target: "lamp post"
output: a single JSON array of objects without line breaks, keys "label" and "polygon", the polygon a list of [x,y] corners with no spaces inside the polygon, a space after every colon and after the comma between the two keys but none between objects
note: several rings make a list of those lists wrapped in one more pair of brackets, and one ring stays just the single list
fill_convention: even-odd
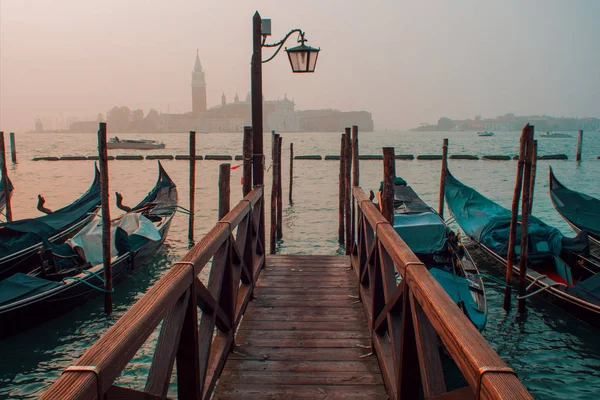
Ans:
[{"label": "lamp post", "polygon": [[[262,83],[262,64],[271,61],[279,52],[289,37],[296,32],[299,36],[298,41],[301,45],[286,50],[292,69],[293,73],[312,73],[316,67],[316,63],[320,49],[305,45],[305,33],[299,29],[294,29],[287,33],[283,39],[275,43],[267,44],[266,39],[270,34],[270,20],[265,20],[263,31],[263,21],[257,10],[253,17],[253,52],[251,64],[251,105],[253,136],[253,186],[264,185],[264,165],[263,142],[263,106]],[[275,52],[267,60],[262,60],[262,47],[276,48]],[[259,234],[263,243],[265,238],[264,225],[264,207],[261,212],[262,228]]]}]

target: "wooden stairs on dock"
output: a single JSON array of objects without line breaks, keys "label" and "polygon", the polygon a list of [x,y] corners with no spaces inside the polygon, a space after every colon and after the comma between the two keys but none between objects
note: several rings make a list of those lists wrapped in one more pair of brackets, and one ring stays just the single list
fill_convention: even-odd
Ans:
[{"label": "wooden stairs on dock", "polygon": [[358,301],[358,287],[355,273],[350,268],[350,259],[346,256],[293,256],[270,256],[258,280],[253,301],[249,303],[243,320],[236,336],[236,351],[229,356],[218,383],[213,399],[314,398],[367,399],[388,398],[376,357],[369,354],[370,336],[368,324],[362,306]]}]

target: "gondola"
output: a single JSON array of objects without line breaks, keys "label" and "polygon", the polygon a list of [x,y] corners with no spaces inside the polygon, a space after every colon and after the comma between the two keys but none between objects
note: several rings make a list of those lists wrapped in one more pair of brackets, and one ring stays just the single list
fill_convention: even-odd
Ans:
[{"label": "gondola", "polygon": [[27,273],[40,265],[41,261],[39,254],[44,240],[54,243],[61,243],[76,233],[94,218],[100,206],[100,181],[98,169],[96,168],[93,182],[87,191],[78,199],[69,205],[57,210],[50,214],[35,218],[19,220],[0,224],[0,281],[18,272]]},{"label": "gondola", "polygon": [[[0,212],[1,214],[4,210],[6,206],[6,192],[3,187],[1,181],[0,182]],[[12,182],[8,178],[9,196],[12,196],[12,192],[14,189]]]},{"label": "gondola", "polygon": [[567,188],[559,182],[555,176],[551,167],[549,167],[549,189],[551,201],[555,209],[576,232],[584,230],[588,233],[590,239],[596,246],[600,247],[600,200],[580,192],[574,191]]},{"label": "gondola", "polygon": [[[487,301],[484,284],[478,270],[469,253],[462,245],[458,237],[445,223],[438,213],[431,209],[402,178],[396,177],[394,188],[394,218],[393,225],[394,229],[426,267],[433,276],[476,327],[481,330],[485,327],[487,316]],[[381,187],[378,196],[381,194]]]},{"label": "gondola", "polygon": [[[103,269],[101,243],[101,220],[98,216],[66,243],[59,245],[46,244],[43,253],[44,262],[41,267],[28,274],[16,274],[0,283],[0,338],[7,337],[65,313],[84,303],[89,299],[104,293]],[[166,238],[172,219],[177,207],[177,189],[174,183],[159,163],[159,177],[155,186],[145,199],[121,217],[111,221],[112,250],[111,261],[113,284],[117,284],[153,257]]]},{"label": "gondola", "polygon": [[[549,226],[533,216],[529,216],[528,237],[528,261],[526,278],[529,283],[526,296],[540,295],[582,320],[600,328],[600,273],[600,266],[589,258],[589,241],[585,232],[581,232],[574,238],[566,238],[556,228]],[[499,263],[500,268],[506,268],[511,215],[511,211],[504,208],[459,181],[448,171],[445,186],[445,199],[450,212],[465,233],[487,253]],[[518,258],[512,270],[519,275],[519,245],[515,250]],[[517,228],[517,238],[521,236],[520,223]]]}]

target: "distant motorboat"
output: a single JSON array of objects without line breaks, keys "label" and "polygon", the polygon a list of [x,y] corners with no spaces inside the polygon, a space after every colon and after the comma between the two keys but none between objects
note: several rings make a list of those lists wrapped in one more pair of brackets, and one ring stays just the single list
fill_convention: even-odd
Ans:
[{"label": "distant motorboat", "polygon": [[573,138],[573,136],[568,134],[562,133],[553,133],[547,132],[547,134],[542,134],[538,136],[541,138]]},{"label": "distant motorboat", "polygon": [[491,132],[485,131],[483,132],[477,132],[478,136],[483,137],[487,137],[496,135],[493,133],[495,132]]},{"label": "distant motorboat", "polygon": [[116,136],[109,139],[107,143],[107,149],[137,149],[141,150],[162,149],[166,148],[165,143],[153,140],[137,139],[120,139]]}]

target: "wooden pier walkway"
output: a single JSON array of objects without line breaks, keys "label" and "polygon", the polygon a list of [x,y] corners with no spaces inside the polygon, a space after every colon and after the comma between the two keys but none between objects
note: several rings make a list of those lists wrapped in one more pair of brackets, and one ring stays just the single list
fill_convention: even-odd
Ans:
[{"label": "wooden pier walkway", "polygon": [[376,357],[364,355],[369,353],[370,333],[367,319],[358,298],[358,288],[355,274],[350,268],[350,258],[346,256],[270,256],[254,290],[255,298],[248,306],[236,337],[237,350],[229,356],[222,373],[213,399],[230,399],[301,398],[386,399],[387,395]]}]

